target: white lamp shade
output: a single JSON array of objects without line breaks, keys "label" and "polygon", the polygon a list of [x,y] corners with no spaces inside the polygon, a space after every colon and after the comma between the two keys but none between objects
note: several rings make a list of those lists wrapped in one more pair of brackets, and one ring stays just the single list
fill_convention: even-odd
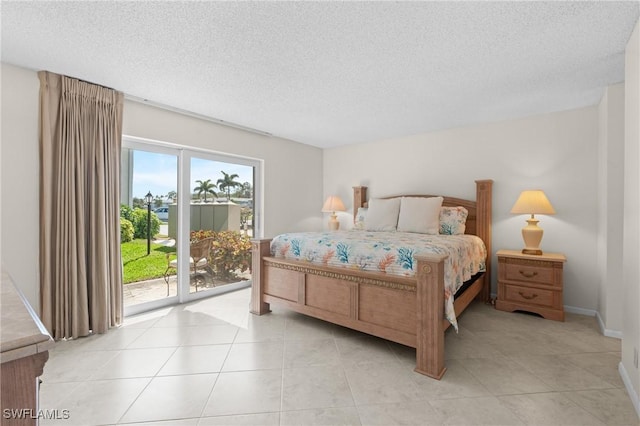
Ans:
[{"label": "white lamp shade", "polygon": [[345,211],[346,209],[341,199],[337,196],[329,196],[326,200],[322,208],[322,212],[328,212],[332,213],[336,211]]},{"label": "white lamp shade", "polygon": [[542,190],[526,190],[522,192],[511,210],[511,214],[542,214],[551,215],[555,214],[555,210]]}]

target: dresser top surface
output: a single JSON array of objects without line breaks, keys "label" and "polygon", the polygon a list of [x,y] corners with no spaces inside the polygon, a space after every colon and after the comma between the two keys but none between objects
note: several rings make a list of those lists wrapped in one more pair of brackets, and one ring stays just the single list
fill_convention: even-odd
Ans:
[{"label": "dresser top surface", "polygon": [[52,346],[54,342],[46,329],[36,314],[5,271],[2,270],[0,286],[0,355],[3,362],[7,362],[17,357],[46,350]]}]

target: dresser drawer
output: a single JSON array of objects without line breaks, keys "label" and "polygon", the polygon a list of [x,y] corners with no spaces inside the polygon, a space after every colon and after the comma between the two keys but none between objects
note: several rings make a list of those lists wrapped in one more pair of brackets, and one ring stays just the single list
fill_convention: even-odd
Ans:
[{"label": "dresser drawer", "polygon": [[533,283],[545,285],[555,285],[554,275],[554,271],[552,267],[537,266],[520,263],[507,263],[505,266],[505,279],[511,281],[519,281],[527,283]]},{"label": "dresser drawer", "polygon": [[530,288],[513,285],[505,285],[505,300],[530,305],[536,305],[550,307],[554,305],[554,292],[551,290],[546,290],[538,288]]}]

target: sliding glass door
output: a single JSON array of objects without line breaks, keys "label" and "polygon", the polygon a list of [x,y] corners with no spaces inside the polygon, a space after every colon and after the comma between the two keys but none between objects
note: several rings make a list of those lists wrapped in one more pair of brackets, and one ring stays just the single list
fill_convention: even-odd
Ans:
[{"label": "sliding glass door", "polygon": [[123,141],[121,184],[121,244],[124,275],[124,296],[125,314],[129,315],[158,307],[209,296],[250,285],[251,248],[250,239],[261,234],[259,217],[261,161],[236,157],[125,137]]},{"label": "sliding glass door", "polygon": [[189,199],[184,211],[188,211],[189,232],[189,264],[190,274],[189,293],[192,298],[212,294],[246,285],[251,278],[251,246],[250,241],[255,231],[254,209],[255,203],[255,173],[256,165],[246,160],[199,152],[187,152],[185,160],[189,165]]},{"label": "sliding glass door", "polygon": [[135,306],[145,306],[151,308],[178,301],[178,283],[176,278],[178,269],[177,235],[169,233],[169,223],[178,221],[177,212],[171,207],[176,205],[178,194],[179,152],[162,148],[127,144],[122,151],[121,207],[120,212],[121,246],[124,286],[123,290],[125,311],[136,310]]}]

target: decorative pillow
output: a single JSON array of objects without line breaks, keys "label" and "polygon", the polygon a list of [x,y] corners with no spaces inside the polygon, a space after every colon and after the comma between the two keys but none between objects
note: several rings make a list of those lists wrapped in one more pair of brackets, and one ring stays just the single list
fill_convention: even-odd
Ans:
[{"label": "decorative pillow", "polygon": [[460,206],[456,207],[442,207],[440,211],[440,234],[451,235],[460,235],[465,233],[466,225],[466,220],[468,216],[468,212],[466,208]]},{"label": "decorative pillow", "polygon": [[400,198],[393,198],[391,199],[372,199],[369,201],[368,208],[365,220],[365,225],[364,229],[368,231],[395,231],[398,223],[398,217],[400,206]]},{"label": "decorative pillow", "polygon": [[439,228],[439,218],[441,206],[443,201],[443,197],[431,197],[427,198],[419,197],[402,197],[400,207],[397,230],[403,232],[411,232],[429,234],[438,234]]},{"label": "decorative pillow", "polygon": [[355,229],[360,230],[364,230],[365,228],[365,221],[368,209],[363,207],[359,207],[357,211],[355,219],[354,228]]}]

